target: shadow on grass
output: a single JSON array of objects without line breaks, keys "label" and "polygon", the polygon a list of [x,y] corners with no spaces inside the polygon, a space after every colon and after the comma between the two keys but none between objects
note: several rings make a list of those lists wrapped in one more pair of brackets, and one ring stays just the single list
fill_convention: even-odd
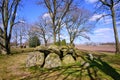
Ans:
[{"label": "shadow on grass", "polygon": [[49,80],[47,79],[51,80],[53,79],[56,80],[67,80],[65,79],[70,80],[84,80],[84,78],[86,78],[85,80],[102,80],[102,79],[99,74],[98,72],[100,71],[105,74],[109,76],[110,77],[112,78],[110,79],[119,80],[120,78],[120,74],[106,62],[101,60],[100,58],[97,58],[91,55],[88,55],[83,57],[82,55],[81,58],[85,61],[82,63],[78,62],[74,64],[70,65],[62,66],[51,68],[47,69],[49,68],[32,67],[31,69],[35,71],[36,70],[40,70],[39,71],[39,73],[37,73],[37,71],[35,73],[35,75],[27,77],[28,78],[21,79],[24,80]]}]

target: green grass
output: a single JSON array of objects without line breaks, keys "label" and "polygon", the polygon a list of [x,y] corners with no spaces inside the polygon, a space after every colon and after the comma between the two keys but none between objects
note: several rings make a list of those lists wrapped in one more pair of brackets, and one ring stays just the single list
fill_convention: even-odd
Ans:
[{"label": "green grass", "polygon": [[110,55],[103,58],[103,59],[108,62],[112,64],[120,65],[120,55]]},{"label": "green grass", "polygon": [[[67,77],[69,73],[71,75],[65,80],[72,80],[70,79],[74,80],[76,78],[80,79],[80,76],[83,75],[82,80],[89,80],[88,74],[87,74],[86,70],[84,71],[83,69],[83,74],[81,74],[80,75],[80,70],[79,66],[77,69],[75,66],[72,68],[69,67],[72,65],[65,65],[65,66],[61,68],[58,68],[49,70],[47,69],[41,68],[38,66],[27,68],[25,66],[25,61],[27,57],[30,54],[28,53],[35,50],[33,48],[17,49],[19,48],[15,49],[16,48],[12,49],[12,53],[16,55],[0,55],[0,61],[1,65],[0,66],[0,80],[4,79],[7,80],[5,79],[15,80],[13,79],[19,80],[17,79],[29,80],[29,77],[34,77],[39,76],[39,78],[43,79],[49,77],[49,78],[45,80],[52,80],[56,78],[57,78],[57,74],[59,75],[58,80],[62,80],[66,75]],[[120,73],[120,55],[116,55],[109,53],[90,52],[84,51],[78,51],[80,56],[84,56],[88,53],[92,53],[93,55],[97,57],[101,57],[101,59],[108,63]],[[98,71],[99,76],[103,78],[106,78],[108,80],[112,80],[111,78],[100,71]],[[80,66],[81,66],[81,62],[79,61],[78,60],[75,64],[75,65]],[[18,54],[18,53],[22,53],[23,54]],[[65,69],[65,68],[69,68],[67,69]],[[63,70],[62,68],[63,68],[64,68]],[[60,74],[61,73],[63,74]]]},{"label": "green grass", "polygon": [[[59,68],[49,69],[51,70],[47,69],[49,70],[39,68],[37,67],[36,66],[31,68],[32,70],[37,72],[38,71],[46,72],[43,74],[48,74],[48,76],[52,74],[50,73],[53,72],[53,73],[57,71],[58,73],[62,73],[62,74],[58,76],[61,76],[63,78],[64,78],[69,75],[68,79],[67,77],[68,80],[72,77],[73,78],[81,79],[80,78],[83,80],[90,80],[90,79],[86,70],[83,69],[82,73],[81,71],[80,73],[81,69],[81,66],[80,68],[81,64],[78,60],[75,64],[72,65],[78,65],[72,68],[72,66],[71,68],[72,64],[70,65],[64,65],[63,67]],[[116,55],[109,53],[105,53],[91,52],[80,52],[79,54],[80,56],[84,56],[88,53],[92,53],[95,57],[99,57],[104,61],[108,63],[120,73],[120,62],[119,64],[120,60],[120,55]],[[102,79],[110,80],[114,80],[112,78],[104,73],[100,70],[98,70],[98,77]],[[40,79],[42,77],[41,75]],[[60,80],[62,80],[61,78]]]},{"label": "green grass", "polygon": [[11,53],[14,54],[22,53],[33,52],[34,50],[34,48],[11,48]]}]

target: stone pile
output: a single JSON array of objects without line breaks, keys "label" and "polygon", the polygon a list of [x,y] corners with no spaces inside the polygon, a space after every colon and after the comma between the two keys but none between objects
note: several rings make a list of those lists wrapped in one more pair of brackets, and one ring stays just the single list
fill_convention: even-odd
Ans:
[{"label": "stone pile", "polygon": [[75,62],[77,54],[76,56],[76,54],[75,49],[69,46],[63,46],[59,47],[55,45],[51,45],[47,47],[41,46],[36,47],[35,51],[36,49],[36,51],[29,54],[27,59],[26,62],[26,67],[30,67],[33,66],[38,65],[42,67],[48,68],[61,66],[63,64],[70,64]]}]

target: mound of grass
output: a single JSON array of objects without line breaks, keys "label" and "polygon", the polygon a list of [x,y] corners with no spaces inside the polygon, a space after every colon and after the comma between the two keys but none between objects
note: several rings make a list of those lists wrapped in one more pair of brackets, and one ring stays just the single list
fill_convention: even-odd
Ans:
[{"label": "mound of grass", "polygon": [[109,55],[103,58],[103,59],[109,63],[114,64],[120,65],[120,55]]},{"label": "mound of grass", "polygon": [[33,52],[34,50],[34,48],[12,48],[11,51],[12,54],[25,53],[29,52]]}]

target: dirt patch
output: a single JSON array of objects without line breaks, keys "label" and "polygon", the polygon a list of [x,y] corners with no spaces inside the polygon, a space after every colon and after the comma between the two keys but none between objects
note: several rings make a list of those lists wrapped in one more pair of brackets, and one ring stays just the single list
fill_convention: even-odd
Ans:
[{"label": "dirt patch", "polygon": [[28,54],[26,53],[22,53],[24,54],[17,54],[9,56],[3,56],[2,60],[1,58],[0,60],[1,64],[0,69],[0,80],[4,80],[2,79],[7,80],[20,79],[25,77],[29,75],[30,75],[30,71],[29,73],[25,68],[25,61]]},{"label": "dirt patch", "polygon": [[114,53],[115,51],[115,46],[113,45],[100,45],[94,46],[88,45],[90,46],[84,45],[76,45],[76,49],[77,48],[81,50],[96,51],[101,52],[110,52]]}]

